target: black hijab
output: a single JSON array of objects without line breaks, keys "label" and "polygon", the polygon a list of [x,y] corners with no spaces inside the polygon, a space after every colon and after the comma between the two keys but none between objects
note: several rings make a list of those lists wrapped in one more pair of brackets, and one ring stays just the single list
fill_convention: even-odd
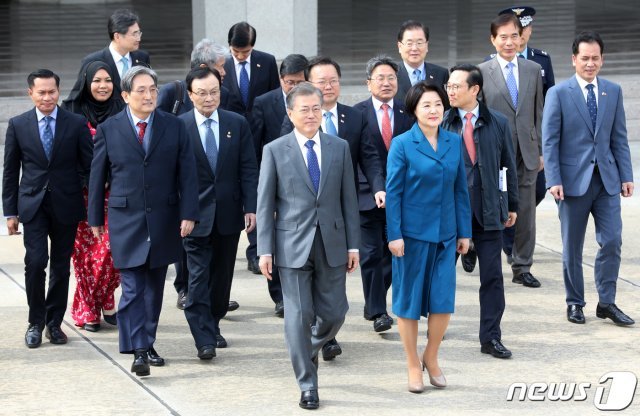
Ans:
[{"label": "black hijab", "polygon": [[102,102],[95,100],[91,93],[91,87],[92,81],[95,75],[100,69],[104,69],[109,75],[113,79],[110,68],[105,62],[99,61],[88,62],[81,70],[76,84],[67,99],[63,101],[63,108],[86,117],[94,128],[108,117],[117,113],[122,110],[123,106],[121,102],[112,95],[106,101]]}]

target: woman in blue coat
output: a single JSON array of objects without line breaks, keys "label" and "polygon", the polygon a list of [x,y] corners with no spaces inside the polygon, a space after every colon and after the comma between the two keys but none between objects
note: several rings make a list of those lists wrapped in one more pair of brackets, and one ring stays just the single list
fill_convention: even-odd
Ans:
[{"label": "woman in blue coat", "polygon": [[[417,120],[411,130],[394,138],[388,155],[386,208],[389,248],[393,256],[393,311],[398,317],[398,327],[407,357],[409,391],[419,393],[424,390],[423,369],[428,371],[431,385],[445,388],[446,380],[438,364],[438,349],[454,309],[455,295],[455,253],[466,253],[471,235],[471,212],[460,136],[440,128],[447,96],[440,87],[420,81],[410,89],[406,98],[406,110],[413,113]],[[417,334],[420,315],[428,318],[428,344],[420,358],[417,352]]]}]

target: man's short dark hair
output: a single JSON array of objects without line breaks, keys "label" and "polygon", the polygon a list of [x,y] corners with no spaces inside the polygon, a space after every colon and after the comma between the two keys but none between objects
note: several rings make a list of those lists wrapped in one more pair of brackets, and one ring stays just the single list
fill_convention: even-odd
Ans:
[{"label": "man's short dark hair", "polygon": [[477,66],[470,64],[460,64],[455,66],[450,69],[450,74],[457,70],[466,72],[468,73],[467,82],[469,87],[472,87],[478,84],[479,88],[479,92],[482,91],[483,85],[483,78],[482,74],[480,70]]},{"label": "man's short dark hair", "polygon": [[340,76],[341,78],[341,70],[339,64],[328,56],[319,56],[314,58],[309,61],[308,71],[311,72],[311,71],[314,66],[325,65],[333,65],[336,70],[339,78]]},{"label": "man's short dark hair", "polygon": [[290,54],[284,58],[280,66],[279,74],[282,79],[286,75],[296,74],[300,72],[304,72],[304,76],[305,80],[308,80],[308,74],[309,62],[306,57],[300,54]]},{"label": "man's short dark hair", "polygon": [[436,92],[442,101],[444,107],[447,108],[448,106],[448,99],[446,94],[443,88],[435,84],[431,83],[427,81],[421,81],[412,86],[407,93],[405,100],[405,106],[410,115],[414,115],[419,102],[423,94],[431,91]]},{"label": "man's short dark hair", "polygon": [[192,92],[192,82],[196,79],[202,79],[207,78],[211,73],[216,77],[218,81],[220,86],[222,86],[222,81],[221,76],[218,70],[206,66],[204,67],[196,67],[191,70],[187,75],[185,80],[187,87],[188,91]]},{"label": "man's short dark hair", "polygon": [[249,46],[253,47],[255,45],[256,39],[257,34],[255,28],[248,23],[243,21],[235,24],[231,27],[228,33],[228,44],[232,47],[244,48]]},{"label": "man's short dark hair", "polygon": [[110,39],[113,40],[116,32],[123,35],[127,33],[130,27],[137,23],[140,24],[138,15],[127,9],[118,9],[111,15],[108,21],[108,31]]},{"label": "man's short dark hair", "polygon": [[377,55],[369,60],[366,65],[366,73],[367,79],[371,79],[372,74],[377,67],[383,65],[387,65],[391,67],[397,75],[399,70],[399,66],[392,58],[387,55]]},{"label": "man's short dark hair", "polygon": [[289,92],[286,97],[286,105],[288,109],[292,110],[296,99],[299,96],[310,96],[315,95],[319,97],[321,106],[323,103],[323,95],[321,91],[309,82],[302,82],[292,88]]},{"label": "man's short dark hair", "polygon": [[497,37],[497,33],[499,28],[513,23],[521,36],[523,29],[519,18],[514,14],[502,14],[493,19],[491,23],[490,30],[492,37]]},{"label": "man's short dark hair", "polygon": [[602,39],[598,32],[592,31],[583,31],[577,35],[573,43],[572,48],[572,52],[574,56],[577,56],[579,52],[579,47],[580,43],[597,43],[600,48],[600,55],[604,54],[604,44]]},{"label": "man's short dark hair", "polygon": [[47,79],[54,78],[56,82],[56,86],[59,90],[60,80],[59,76],[52,71],[47,69],[39,69],[32,72],[28,75],[27,79],[29,88],[33,88],[35,83],[35,78],[40,78]]},{"label": "man's short dark hair", "polygon": [[418,21],[412,20],[407,20],[401,24],[397,37],[398,42],[402,41],[405,31],[409,30],[422,29],[425,36],[426,41],[429,41],[429,28]]}]

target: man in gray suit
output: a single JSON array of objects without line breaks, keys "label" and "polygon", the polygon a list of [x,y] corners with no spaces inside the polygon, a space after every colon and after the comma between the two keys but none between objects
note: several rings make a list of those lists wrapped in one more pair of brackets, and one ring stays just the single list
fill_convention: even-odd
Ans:
[{"label": "man in gray suit", "polygon": [[536,224],[536,181],[538,172],[543,168],[541,141],[541,127],[544,95],[540,64],[516,56],[522,31],[520,20],[514,14],[503,14],[495,18],[491,24],[491,41],[496,49],[497,54],[494,58],[479,65],[484,81],[483,96],[487,106],[504,114],[508,118],[516,155],[516,166],[518,177],[519,207],[517,214],[518,220],[515,226],[515,236],[512,255],[513,282],[529,287],[539,287],[540,283],[530,272],[535,244]]},{"label": "man in gray suit", "polygon": [[621,258],[621,234],[622,228],[620,194],[624,197],[631,197],[634,189],[632,168],[627,136],[622,94],[620,86],[597,76],[603,62],[602,58],[604,47],[600,34],[593,32],[582,32],[574,39],[572,60],[577,75],[548,90],[542,131],[544,148],[546,185],[558,203],[563,245],[563,274],[566,292],[567,318],[571,323],[584,324],[585,320],[582,309],[585,305],[582,260],[583,245],[589,213],[593,215],[599,249],[595,261],[595,279],[599,300],[596,310],[596,317],[608,318],[618,325],[631,325],[635,322],[615,305],[616,286]]},{"label": "man in gray suit", "polygon": [[348,309],[345,272],[353,272],[359,264],[359,211],[352,164],[348,143],[340,138],[320,132],[323,94],[311,84],[306,82],[293,88],[286,97],[287,113],[294,126],[294,131],[264,146],[258,189],[257,221],[259,225],[257,239],[260,271],[270,280],[273,269],[272,255],[278,262],[285,309],[285,336],[295,374],[302,392],[299,404],[303,409],[316,409],[319,405],[317,386],[318,353],[326,341],[334,337],[343,323]]}]

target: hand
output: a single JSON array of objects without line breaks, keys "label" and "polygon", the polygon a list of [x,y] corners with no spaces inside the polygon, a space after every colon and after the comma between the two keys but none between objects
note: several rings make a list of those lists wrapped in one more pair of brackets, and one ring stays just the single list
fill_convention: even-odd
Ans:
[{"label": "hand", "polygon": [[633,194],[634,186],[633,182],[624,182],[626,183],[622,183],[622,191],[621,193],[623,197],[631,197]]},{"label": "hand", "polygon": [[264,256],[264,255],[259,257],[259,268],[262,273],[268,280],[272,280],[272,270],[273,266],[272,261],[272,256]]},{"label": "hand", "polygon": [[191,234],[195,224],[195,222],[191,220],[182,220],[180,226],[180,234],[183,239],[185,237]]},{"label": "hand", "polygon": [[378,191],[374,196],[376,203],[377,207],[380,208],[385,208],[385,206],[386,192],[382,191]]},{"label": "hand", "polygon": [[246,233],[250,233],[251,232],[255,229],[256,225],[256,214],[252,213],[248,213],[244,215],[245,221],[245,229]]},{"label": "hand", "polygon": [[18,217],[10,217],[6,219],[7,223],[7,227],[9,235],[17,235],[22,234],[18,231],[19,223]]},{"label": "hand", "polygon": [[460,254],[465,254],[468,252],[470,244],[470,239],[468,238],[461,238],[457,239],[457,244],[456,251]]},{"label": "hand", "polygon": [[542,156],[539,157],[540,161],[539,165],[538,172],[542,171],[544,168],[544,160]]},{"label": "hand", "polygon": [[347,273],[351,273],[358,267],[359,261],[359,253],[355,252],[348,252]]},{"label": "hand", "polygon": [[95,238],[100,239],[101,239],[101,236],[104,232],[104,227],[102,226],[91,226],[91,230]]},{"label": "hand", "polygon": [[563,186],[561,185],[556,185],[549,188],[549,191],[556,201],[560,200],[564,200]]},{"label": "hand", "polygon": [[404,256],[404,240],[402,239],[399,239],[391,241],[388,244],[389,249],[393,255],[397,257],[401,257]]},{"label": "hand", "polygon": [[507,221],[504,222],[505,227],[511,227],[515,224],[517,216],[517,213],[515,212],[509,212]]}]

